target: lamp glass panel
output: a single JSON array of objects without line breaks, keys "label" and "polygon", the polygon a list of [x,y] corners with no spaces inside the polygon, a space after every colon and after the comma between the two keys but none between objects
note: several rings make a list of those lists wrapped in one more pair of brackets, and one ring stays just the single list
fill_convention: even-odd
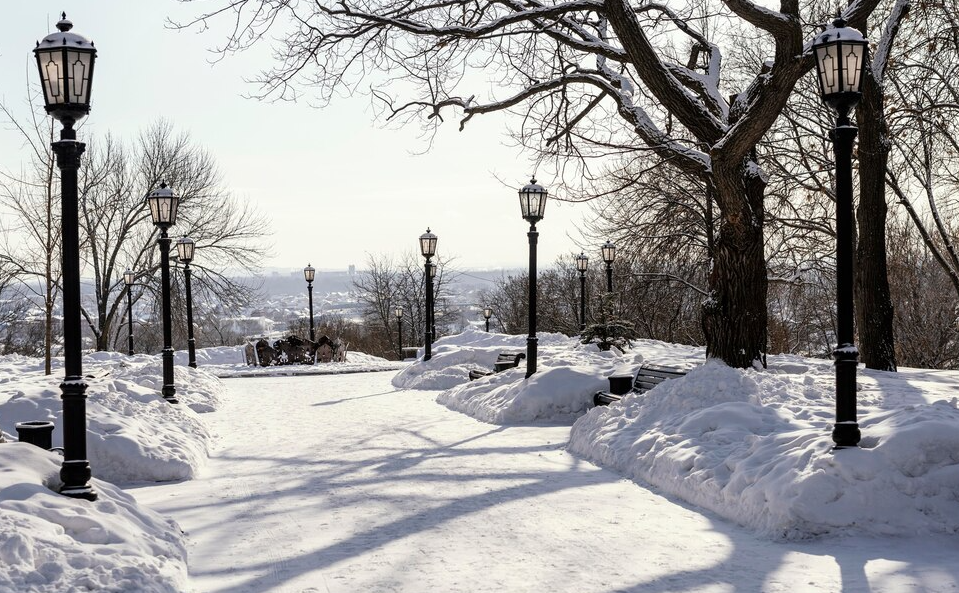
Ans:
[{"label": "lamp glass panel", "polygon": [[603,260],[607,263],[611,263],[614,261],[616,252],[616,246],[608,242],[601,247]]},{"label": "lamp glass panel", "polygon": [[588,257],[582,254],[576,257],[576,266],[578,271],[583,272],[587,271],[588,267]]},{"label": "lamp glass panel", "polygon": [[486,319],[489,319],[492,315],[492,310],[491,308],[488,308],[484,309],[483,314]]},{"label": "lamp glass panel", "polygon": [[822,93],[826,95],[837,93],[842,91],[842,83],[839,72],[840,62],[838,53],[839,49],[839,44],[835,43],[831,43],[818,46],[815,49],[820,86]]},{"label": "lamp glass panel", "polygon": [[307,282],[313,282],[315,278],[315,269],[311,266],[309,266],[304,269],[304,277]]},{"label": "lamp glass panel", "polygon": [[861,83],[861,74],[864,61],[865,45],[857,43],[852,43],[841,46],[844,61],[843,66],[843,73],[845,80],[845,86],[844,90],[848,91],[859,92]]},{"label": "lamp glass panel", "polygon": [[64,79],[65,70],[63,62],[64,58],[64,52],[58,49],[47,51],[38,51],[37,54],[38,63],[40,68],[44,92],[46,99],[48,105],[59,104],[63,104],[66,100],[66,95],[64,87],[65,82]]},{"label": "lamp glass panel", "polygon": [[437,240],[437,236],[430,234],[426,234],[420,237],[420,242],[421,252],[424,257],[431,257],[435,255]]},{"label": "lamp glass panel", "polygon": [[67,51],[67,65],[70,82],[69,89],[70,95],[68,99],[70,103],[81,104],[87,104],[89,101],[89,88],[90,76],[92,68],[92,56],[89,52]]},{"label": "lamp glass panel", "polygon": [[195,250],[195,243],[191,240],[188,239],[184,240],[177,241],[177,250],[179,259],[183,261],[192,261]]},{"label": "lamp glass panel", "polygon": [[123,278],[124,276],[124,281],[126,285],[132,285],[134,282],[135,276],[134,271],[128,270],[124,272]]}]

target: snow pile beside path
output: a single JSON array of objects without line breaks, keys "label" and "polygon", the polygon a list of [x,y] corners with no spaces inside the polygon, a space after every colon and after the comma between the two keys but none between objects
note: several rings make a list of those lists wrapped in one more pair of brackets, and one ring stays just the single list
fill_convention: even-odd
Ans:
[{"label": "snow pile beside path", "polygon": [[803,365],[787,358],[778,366],[774,356],[769,371],[737,370],[713,361],[690,371],[686,377],[665,382],[645,394],[628,396],[617,404],[592,410],[573,425],[569,449],[577,454],[774,537],[797,538],[855,532],[885,535],[910,535],[932,532],[959,533],[959,418],[956,400],[909,404],[890,409],[862,407],[859,421],[864,437],[860,448],[832,452],[832,366],[818,361]]},{"label": "snow pile beside path", "polygon": [[177,525],[144,507],[139,507],[133,497],[108,483],[93,478],[91,484],[98,494],[98,501],[91,502],[64,497],[56,493],[61,484],[59,479],[60,457],[28,444],[8,443],[0,447],[0,526],[0,591],[43,593],[60,593],[70,591],[104,591],[148,593],[178,593],[190,590],[187,576],[185,543]]},{"label": "snow pile beside path", "polygon": [[[95,476],[112,482],[166,481],[192,478],[205,462],[213,436],[196,412],[214,410],[226,388],[219,380],[202,371],[185,367],[175,367],[175,383],[180,404],[172,406],[161,397],[162,367],[156,357],[143,355],[131,357],[114,353],[95,353],[84,358],[84,373],[92,376],[87,377],[87,455]],[[62,426],[61,375],[44,376],[40,371],[28,370],[17,375],[17,380],[0,383],[0,428],[9,435],[16,435],[15,424],[20,421],[47,420],[54,422],[53,446],[62,446]]]},{"label": "snow pile beside path", "polygon": [[[468,374],[471,369],[491,370],[500,352],[526,352],[527,336],[490,333],[469,327],[462,333],[441,338],[432,344],[431,361],[419,360],[395,376],[392,383],[395,387],[403,389],[444,390],[469,382]],[[577,348],[579,344],[577,340],[558,333],[546,333],[538,335],[540,354],[551,348],[569,350]],[[525,372],[525,363],[521,362],[518,368]],[[507,375],[513,376],[515,371]]]},{"label": "snow pile beside path", "polygon": [[448,389],[436,399],[443,405],[487,422],[502,424],[537,422],[570,422],[587,409],[595,392],[608,386],[607,376],[623,363],[634,367],[638,363],[632,355],[623,356],[613,352],[601,352],[594,346],[584,346],[575,339],[559,334],[540,335],[537,371],[529,380],[524,380],[527,366],[522,361],[518,367],[469,382],[468,375],[470,369],[491,370],[499,352],[526,352],[526,337],[490,333],[469,329],[459,335],[445,337],[437,342],[432,359],[415,363],[393,378],[393,385],[399,388]]}]

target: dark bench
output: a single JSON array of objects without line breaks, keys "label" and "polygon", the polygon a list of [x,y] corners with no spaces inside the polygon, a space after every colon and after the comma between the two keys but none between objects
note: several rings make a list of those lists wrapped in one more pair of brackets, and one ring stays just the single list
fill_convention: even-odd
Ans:
[{"label": "dark bench", "polygon": [[645,393],[663,381],[682,377],[686,375],[687,370],[671,367],[644,365],[634,374],[621,374],[613,375],[608,378],[610,384],[609,391],[599,391],[594,396],[593,401],[595,406],[606,405],[619,401],[628,393]]},{"label": "dark bench", "polygon": [[469,371],[469,378],[471,381],[486,376],[501,372],[518,366],[520,361],[526,359],[526,354],[521,352],[501,352],[494,363],[493,367],[493,371],[487,371],[475,369]]}]

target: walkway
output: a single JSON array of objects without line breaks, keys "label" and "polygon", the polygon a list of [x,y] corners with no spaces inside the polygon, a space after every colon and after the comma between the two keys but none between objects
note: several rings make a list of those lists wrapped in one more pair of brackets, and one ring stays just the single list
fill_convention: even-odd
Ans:
[{"label": "walkway", "polygon": [[709,515],[673,502],[564,452],[569,427],[499,427],[481,423],[434,403],[435,393],[393,390],[388,373],[227,380],[231,392],[220,411],[204,416],[222,438],[200,479],[131,490],[139,500],[175,518],[190,537],[190,574],[198,591],[222,593],[260,592],[406,593],[570,593],[698,591],[708,592],[895,591],[939,590],[952,579],[936,567],[948,566],[957,546],[903,541],[901,555],[879,540],[845,540],[806,544],[774,544]]}]

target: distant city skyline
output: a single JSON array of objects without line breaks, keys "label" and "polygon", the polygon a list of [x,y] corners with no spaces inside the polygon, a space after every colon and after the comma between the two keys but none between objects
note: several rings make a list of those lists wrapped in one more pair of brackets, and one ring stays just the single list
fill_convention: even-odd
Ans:
[{"label": "distant city skyline", "polygon": [[[429,227],[439,236],[438,254],[455,260],[458,268],[496,269],[526,267],[528,225],[521,219],[516,190],[528,181],[533,167],[517,147],[506,146],[508,117],[497,114],[474,118],[461,133],[455,120],[443,125],[427,154],[428,143],[416,125],[387,130],[373,115],[368,96],[338,98],[328,107],[318,110],[305,103],[265,102],[242,98],[257,88],[245,81],[269,65],[269,47],[262,46],[211,65],[216,56],[208,50],[224,41],[224,32],[215,28],[203,33],[170,30],[165,19],[184,20],[202,8],[174,1],[138,2],[111,0],[72,2],[36,0],[7,6],[0,28],[0,68],[4,81],[2,101],[20,117],[27,116],[26,89],[38,79],[31,51],[36,40],[51,32],[64,9],[78,32],[92,39],[99,51],[92,93],[92,108],[80,136],[113,134],[128,140],[159,118],[165,118],[216,157],[226,185],[238,198],[252,204],[271,221],[271,255],[263,264],[268,268],[294,268],[311,263],[319,269],[346,269],[351,263],[362,269],[369,254],[399,254],[416,249],[416,238]],[[551,201],[540,229],[540,266],[550,266],[557,257],[581,251],[579,221],[591,213],[588,205]],[[29,157],[17,132],[8,125],[0,129],[0,167],[15,172]],[[549,188],[552,180],[545,176],[538,180]]]}]

